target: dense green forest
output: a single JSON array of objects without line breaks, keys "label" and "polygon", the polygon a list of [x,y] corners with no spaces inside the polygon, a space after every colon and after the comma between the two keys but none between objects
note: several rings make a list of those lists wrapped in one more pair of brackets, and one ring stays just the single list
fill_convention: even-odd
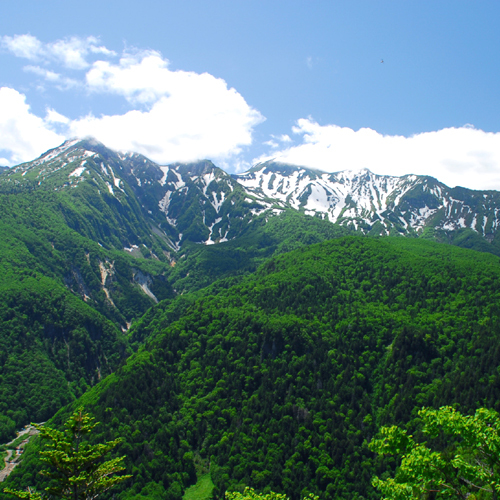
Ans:
[{"label": "dense green forest", "polygon": [[[95,438],[102,441],[122,436],[125,441],[117,452],[126,455],[127,472],[134,476],[122,485],[119,498],[157,498],[180,499],[185,488],[195,482],[196,462],[208,465],[215,485],[214,494],[219,497],[227,490],[245,486],[285,493],[294,500],[311,492],[323,498],[378,498],[369,481],[374,474],[382,476],[391,464],[375,457],[367,445],[382,425],[407,423],[409,430],[418,428],[418,408],[455,404],[466,414],[481,406],[500,410],[499,374],[500,263],[498,257],[417,239],[347,237],[309,246],[277,256],[263,264],[256,273],[212,285],[212,294],[168,300],[155,306],[130,334],[146,343],[118,369],[78,400],[102,423]],[[16,487],[32,484],[38,465],[33,451],[8,479],[7,484]],[[58,413],[54,422],[64,421],[74,404]]]},{"label": "dense green forest", "polygon": [[162,262],[135,258],[112,248],[106,249],[90,238],[70,228],[58,207],[62,206],[63,197],[53,193],[38,194],[27,192],[20,194],[0,194],[0,289],[2,298],[0,308],[0,442],[14,436],[14,430],[32,421],[39,421],[48,419],[63,405],[74,399],[104,376],[112,372],[130,352],[126,337],[122,332],[133,319],[142,315],[155,301],[144,293],[137,282],[139,276],[148,281],[151,292],[160,300],[174,295],[165,275],[170,266]]},{"label": "dense green forest", "polygon": [[[29,422],[45,420],[112,371],[130,354],[127,337],[122,333],[142,317],[155,302],[164,300],[163,306],[181,313],[184,304],[194,301],[197,292],[221,278],[232,279],[252,272],[271,255],[349,232],[321,220],[289,212],[273,220],[267,226],[261,218],[248,227],[242,239],[213,247],[189,244],[176,254],[177,263],[173,261],[164,240],[147,235],[144,229],[147,224],[138,207],[128,209],[114,198],[96,195],[97,187],[83,183],[70,191],[51,191],[52,185],[30,188],[29,184],[13,194],[0,185],[0,288],[3,300],[0,306],[0,443],[14,437],[14,431]],[[148,242],[131,252],[124,251],[123,246],[132,244],[139,236]],[[143,338],[134,334],[130,336],[136,349]],[[196,293],[191,299],[187,292]]]},{"label": "dense green forest", "polygon": [[78,397],[89,387],[116,369],[129,353],[126,340],[118,329],[112,323],[51,279],[33,273],[29,274],[14,275],[2,267],[0,315],[0,441],[4,442],[13,435],[14,431],[30,421],[45,421],[64,405]]}]

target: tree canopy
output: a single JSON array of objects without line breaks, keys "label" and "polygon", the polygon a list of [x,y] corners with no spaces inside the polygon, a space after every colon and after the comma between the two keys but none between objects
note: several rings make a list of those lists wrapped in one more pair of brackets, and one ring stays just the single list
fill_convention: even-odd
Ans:
[{"label": "tree canopy", "polygon": [[500,492],[500,418],[497,412],[483,408],[478,409],[474,416],[466,416],[446,405],[438,410],[424,408],[418,412],[423,424],[423,434],[436,444],[441,436],[446,438],[441,449],[434,449],[426,442],[419,442],[400,427],[394,426],[382,428],[378,439],[373,440],[370,448],[380,454],[395,454],[400,456],[401,463],[394,477],[383,479],[374,476],[373,484],[386,499],[399,500],[418,498],[457,498],[461,499],[488,498],[497,499]]}]

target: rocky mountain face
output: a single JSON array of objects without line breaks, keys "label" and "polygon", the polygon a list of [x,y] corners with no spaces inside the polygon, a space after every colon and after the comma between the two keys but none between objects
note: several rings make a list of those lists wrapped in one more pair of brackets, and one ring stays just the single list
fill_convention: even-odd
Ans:
[{"label": "rocky mountain face", "polygon": [[496,191],[475,191],[460,187],[450,188],[432,177],[411,175],[396,177],[378,175],[366,170],[328,173],[272,162],[263,163],[240,175],[229,175],[209,161],[161,166],[136,153],[115,153],[94,140],[72,140],[46,153],[36,160],[13,168],[1,175],[0,186],[12,190],[24,185],[33,189],[76,190],[92,186],[94,199],[86,200],[97,209],[104,201],[113,221],[119,228],[104,225],[101,232],[109,236],[106,241],[96,241],[133,252],[143,245],[150,249],[154,241],[164,254],[178,250],[187,241],[209,245],[234,239],[243,233],[250,222],[260,217],[266,220],[288,209],[326,220],[371,235],[415,235],[453,241],[465,231],[468,240],[495,243],[499,227],[500,193]]}]

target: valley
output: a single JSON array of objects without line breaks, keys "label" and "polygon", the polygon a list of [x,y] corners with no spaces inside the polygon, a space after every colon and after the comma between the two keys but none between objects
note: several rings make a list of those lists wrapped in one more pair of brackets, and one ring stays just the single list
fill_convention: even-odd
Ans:
[{"label": "valley", "polygon": [[9,442],[0,446],[0,450],[2,450],[2,455],[4,463],[1,465],[4,466],[0,470],[0,482],[3,482],[10,474],[14,469],[20,463],[25,446],[29,443],[31,437],[38,434],[38,430],[32,425],[27,426],[21,431],[17,433],[17,437]]},{"label": "valley", "polygon": [[[119,450],[132,477],[115,489],[116,498],[125,500],[194,498],[206,489],[213,498],[222,498],[226,490],[242,490],[244,486],[283,493],[295,500],[312,493],[322,498],[378,498],[370,478],[395,468],[395,460],[378,458],[367,446],[383,425],[405,425],[409,431],[419,433],[418,409],[452,404],[467,414],[482,406],[500,411],[500,299],[499,192],[450,188],[427,176],[383,177],[364,171],[331,174],[270,162],[231,176],[208,161],[160,166],[135,153],[117,153],[92,140],[68,142],[37,159],[0,173],[0,291],[0,439],[6,443],[18,429],[32,421],[51,420],[52,425],[61,424],[74,409],[82,405],[99,420],[95,441],[123,438]],[[35,440],[27,449],[21,462],[4,483],[10,487],[45,486],[37,456],[41,444]],[[210,463],[210,475],[199,466]]]}]

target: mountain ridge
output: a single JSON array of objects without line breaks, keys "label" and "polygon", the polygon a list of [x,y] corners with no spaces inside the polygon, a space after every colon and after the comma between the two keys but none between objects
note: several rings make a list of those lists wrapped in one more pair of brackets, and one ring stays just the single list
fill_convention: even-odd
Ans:
[{"label": "mountain ridge", "polygon": [[[462,238],[465,230],[467,239],[495,243],[489,251],[500,252],[500,192],[492,190],[472,190],[462,187],[450,188],[433,177],[410,174],[399,177],[374,174],[368,169],[339,171],[331,173],[283,163],[272,160],[258,164],[242,174],[229,174],[208,160],[160,165],[137,153],[113,152],[97,141],[72,139],[42,155],[36,160],[13,167],[1,176],[0,189],[30,188],[75,189],[84,181],[93,182],[99,191],[117,199],[122,205],[134,195],[139,204],[134,211],[142,210],[142,226],[148,229],[153,238],[160,239],[173,251],[179,251],[187,241],[208,245],[222,243],[239,237],[250,223],[260,217],[266,220],[287,210],[293,210],[371,235],[395,235],[428,237],[449,242]],[[139,239],[129,238],[121,248],[140,244]]]}]

